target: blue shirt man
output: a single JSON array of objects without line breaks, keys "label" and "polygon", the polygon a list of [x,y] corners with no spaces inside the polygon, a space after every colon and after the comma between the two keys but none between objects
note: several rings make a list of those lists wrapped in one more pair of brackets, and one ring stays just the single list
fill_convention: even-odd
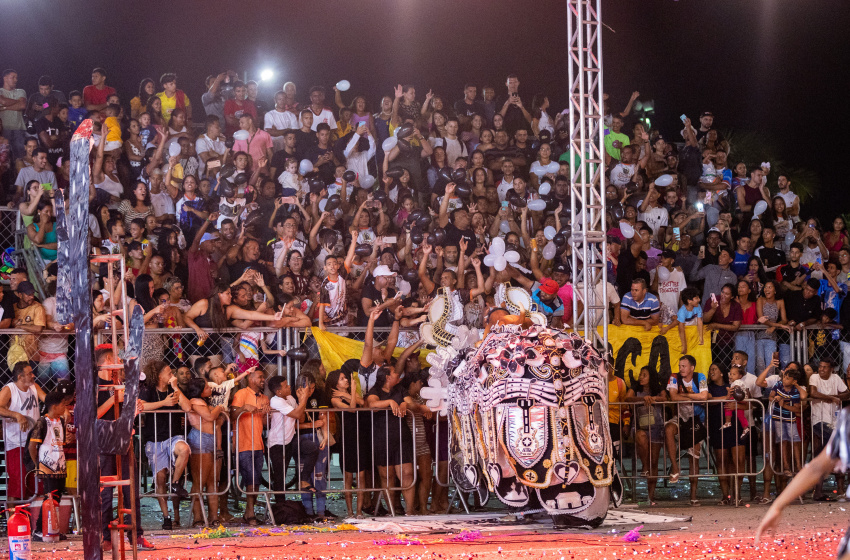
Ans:
[{"label": "blue shirt man", "polygon": [[624,295],[622,299],[620,311],[623,324],[630,325],[642,326],[648,331],[660,321],[660,304],[657,298],[652,294],[647,292],[647,288],[646,281],[642,278],[635,278],[632,283],[630,292]]}]

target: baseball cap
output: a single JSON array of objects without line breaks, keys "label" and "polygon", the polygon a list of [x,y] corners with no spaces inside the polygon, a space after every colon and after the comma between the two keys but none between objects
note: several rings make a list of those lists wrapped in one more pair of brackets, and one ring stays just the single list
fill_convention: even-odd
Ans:
[{"label": "baseball cap", "polygon": [[716,232],[717,233],[722,235],[719,229],[715,227],[711,227],[708,231],[708,233]]},{"label": "baseball cap", "polygon": [[705,111],[700,114],[700,118],[708,116],[710,117],[714,117],[713,113],[710,111]]},{"label": "baseball cap", "polygon": [[555,295],[560,288],[559,284],[554,280],[550,278],[543,278],[540,282],[540,290],[545,293],[549,295]]},{"label": "baseball cap", "polygon": [[64,379],[58,382],[55,390],[60,393],[66,396],[70,396],[75,394],[75,384],[72,380]]},{"label": "baseball cap", "polygon": [[375,268],[372,274],[375,278],[383,276],[394,276],[397,274],[390,270],[388,266],[384,265],[380,265]]},{"label": "baseball cap", "polygon": [[204,234],[201,239],[200,243],[203,243],[207,241],[213,240],[217,240],[218,238],[218,234],[214,233],[204,233]]},{"label": "baseball cap", "polygon": [[20,294],[31,295],[35,295],[35,290],[33,285],[28,281],[21,281],[18,285],[16,292]]},{"label": "baseball cap", "polygon": [[669,249],[665,249],[661,254],[661,258],[666,258],[675,259],[677,254],[673,251]]},{"label": "baseball cap", "polygon": [[553,273],[558,273],[569,274],[569,268],[567,264],[563,263],[559,263],[554,265],[553,269]]}]

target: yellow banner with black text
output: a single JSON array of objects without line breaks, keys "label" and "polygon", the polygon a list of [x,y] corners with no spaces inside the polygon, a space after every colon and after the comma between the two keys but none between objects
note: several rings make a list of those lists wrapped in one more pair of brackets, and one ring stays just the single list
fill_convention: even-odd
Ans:
[{"label": "yellow banner with black text", "polygon": [[[609,325],[608,330],[608,338],[610,350],[614,359],[614,374],[623,379],[628,387],[632,378],[637,381],[641,367],[649,365],[657,371],[660,379],[664,385],[671,374],[678,371],[678,361],[683,354],[690,354],[697,360],[696,372],[707,374],[712,360],[710,331],[705,331],[703,338],[704,343],[700,346],[698,329],[695,325],[685,327],[687,351],[683,352],[679,330],[675,327],[662,335],[657,326],[648,331],[641,327],[626,325],[621,326]],[[601,326],[599,330],[601,336]]]}]

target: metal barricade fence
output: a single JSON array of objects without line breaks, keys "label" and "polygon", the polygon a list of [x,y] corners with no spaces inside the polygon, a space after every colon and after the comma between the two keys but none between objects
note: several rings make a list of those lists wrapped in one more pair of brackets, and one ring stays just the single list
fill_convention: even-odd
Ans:
[{"label": "metal barricade fence", "polygon": [[801,334],[801,357],[800,361],[804,364],[810,363],[816,371],[819,362],[824,359],[828,359],[833,363],[834,371],[840,373],[843,377],[850,365],[850,343],[842,341],[843,332],[840,326],[835,324],[825,325],[814,324],[806,327]]},{"label": "metal barricade fence", "polygon": [[15,241],[15,233],[23,228],[23,223],[18,210],[9,208],[4,205],[0,209],[0,251],[4,251],[9,248],[16,248]]},{"label": "metal barricade fence", "polygon": [[[718,478],[725,498],[738,499],[742,477],[755,477],[763,472],[763,447],[760,443],[758,423],[764,415],[764,405],[759,399],[745,399],[739,403],[733,400],[692,400],[646,401],[644,397],[635,397],[641,401],[610,403],[610,412],[617,411],[608,419],[618,419],[610,425],[620,477],[631,486],[632,499],[637,501],[637,479],[645,480],[647,484],[647,497],[650,502],[654,500],[654,491],[659,480],[666,484],[678,481],[680,477],[695,485],[701,479]],[[735,481],[734,488],[729,488],[730,477]]]},{"label": "metal barricade fence", "polygon": [[[30,503],[38,496],[38,482],[35,477],[26,466],[26,460],[29,456],[28,449],[24,446],[11,449],[7,441],[7,426],[18,426],[17,422],[11,418],[0,417],[0,490],[4,499],[4,508],[8,510],[16,505]],[[9,499],[10,492],[15,493],[15,498]],[[14,480],[10,474],[10,470],[16,474]]]},{"label": "metal barricade fence", "polygon": [[[13,381],[11,371],[14,364],[10,363],[10,359],[15,359],[19,356],[24,356],[29,343],[34,340],[38,344],[30,345],[32,349],[38,348],[50,353],[42,357],[38,350],[29,355],[37,383],[46,393],[54,390],[58,381],[62,379],[74,379],[74,366],[75,336],[73,332],[56,332],[46,326],[41,334],[36,334],[20,329],[0,329],[0,383],[0,387]],[[14,351],[10,357],[10,350]]]},{"label": "metal barricade fence", "polygon": [[[321,514],[320,507],[326,507],[326,493],[357,494],[357,499],[362,500],[364,494],[378,492],[384,496],[389,513],[395,517],[395,495],[399,492],[405,493],[405,509],[411,510],[412,491],[418,481],[415,466],[417,450],[414,434],[417,428],[416,418],[409,410],[403,420],[390,409],[371,409],[320,408],[305,410],[315,418],[324,419],[323,427],[331,423],[331,414],[339,415],[333,434],[313,425],[305,429],[281,424],[272,445],[268,445],[269,434],[257,442],[257,422],[268,432],[272,431],[272,420],[282,411],[273,409],[267,413],[241,412],[234,422],[234,449],[238,456],[235,489],[247,496],[263,496],[271,522],[275,522],[270,495],[298,494],[310,506],[305,509]],[[330,458],[333,447],[339,455],[341,479],[335,480],[330,477]],[[293,458],[296,466],[295,489],[287,489],[287,471]],[[383,484],[368,484],[376,470]],[[394,419],[399,423],[398,435],[390,435]],[[283,439],[288,432],[293,435],[288,443]],[[250,444],[244,445],[244,439],[250,432]],[[250,422],[243,435],[242,422]],[[359,438],[366,434],[370,438],[365,443]],[[316,509],[311,505],[316,496]],[[353,427],[355,441],[351,441]],[[397,479],[397,485],[388,482]],[[267,488],[263,491],[260,482]],[[358,512],[363,504],[358,503]]]},{"label": "metal barricade fence", "polygon": [[[155,348],[162,349],[162,355],[151,356],[151,359],[161,359],[174,368],[192,365],[191,357],[209,354],[209,347],[204,348],[196,343],[196,332],[190,328],[146,328],[143,343],[145,349]],[[235,363],[240,356],[238,347],[239,335],[245,329],[229,328],[218,330],[206,330],[210,337],[214,337],[223,363]],[[298,341],[292,336],[291,329],[279,329],[267,327],[252,327],[249,331],[253,333],[263,333],[262,337],[268,337],[270,350],[286,351],[298,345]],[[261,364],[276,363],[278,374],[283,374],[284,366],[293,361],[282,355],[276,355],[274,361],[266,361],[260,360]],[[96,331],[95,335],[95,344],[108,343],[107,331]],[[124,338],[119,331],[119,356],[123,356]],[[147,360],[143,349],[142,357],[143,363]],[[268,359],[268,355],[261,353],[259,357]],[[276,336],[269,337],[272,333]]]},{"label": "metal barricade fence", "polygon": [[[230,448],[230,420],[226,411],[221,411],[216,417],[224,419],[220,425],[217,421],[204,419],[199,412],[184,413],[182,409],[142,411],[136,418],[136,433],[139,440],[138,451],[138,471],[141,488],[139,498],[157,498],[164,513],[168,511],[167,500],[180,499],[170,486],[172,482],[182,486],[184,478],[189,478],[193,484],[189,494],[192,501],[195,520],[202,519],[206,527],[210,520],[218,518],[218,499],[230,491],[230,474],[232,467]],[[166,416],[167,426],[161,426],[160,417]],[[204,506],[204,498],[208,501],[209,511]],[[212,422],[212,432],[207,431]],[[174,476],[178,466],[180,471]],[[160,478],[162,472],[166,475]]]}]

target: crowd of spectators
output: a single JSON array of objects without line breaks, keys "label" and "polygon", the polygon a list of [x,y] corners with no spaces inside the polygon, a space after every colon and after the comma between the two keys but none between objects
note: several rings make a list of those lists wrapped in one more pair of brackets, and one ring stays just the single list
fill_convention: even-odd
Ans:
[{"label": "crowd of spectators", "polygon": [[[405,415],[405,387],[428,381],[415,369],[405,374],[409,355],[395,364],[382,339],[411,350],[420,344],[412,328],[424,321],[430,300],[442,289],[460,294],[466,326],[482,329],[499,283],[523,286],[553,326],[569,325],[582,290],[574,290],[569,238],[572,230],[570,179],[576,168],[569,151],[569,111],[554,112],[545,93],[521,94],[519,77],[510,74],[501,86],[467,84],[452,98],[449,92],[418,95],[414,85],[392,86],[380,100],[314,85],[305,96],[289,81],[270,99],[262,98],[257,82],[244,83],[231,71],[208,77],[202,97],[193,104],[172,72],[141,80],[138,92],[118,92],[107,84],[107,70],[94,68],[90,85],[63,95],[45,75],[32,95],[17,87],[18,72],[5,69],[0,90],[0,195],[10,208],[19,210],[29,241],[45,263],[44,272],[15,268],[2,301],[0,327],[19,326],[33,334],[16,338],[14,361],[33,361],[40,381],[69,376],[66,337],[45,335],[73,328],[54,322],[55,298],[37,301],[31,275],[47,277],[47,294],[55,290],[56,245],[54,192],[70,186],[69,140],[82,119],[94,120],[89,221],[92,245],[104,253],[125,255],[128,295],[144,308],[147,328],[191,328],[194,334],[170,335],[159,330],[146,334],[143,364],[158,370],[148,378],[168,380],[159,364],[216,382],[196,364],[231,365],[233,375],[246,374],[251,396],[231,402],[184,389],[186,411],[214,424],[220,410],[267,411],[273,408],[301,421],[315,438],[322,418],[304,418],[300,387],[293,400],[280,377],[260,375],[283,350],[254,326],[368,328],[367,347],[358,367],[314,376],[335,408],[382,407]],[[696,344],[711,344],[716,367],[728,372],[737,350],[748,357],[743,373],[790,367],[790,331],[821,325],[815,360],[842,355],[842,370],[850,364],[850,328],[850,309],[844,303],[850,281],[850,239],[840,216],[827,228],[804,214],[789,178],[771,171],[769,162],[739,161],[708,110],[693,122],[683,115],[681,129],[661,132],[630,115],[637,91],[622,111],[604,106],[608,303],[609,322],[680,334],[683,355],[689,351],[685,325],[705,325],[710,333]],[[108,265],[94,265],[93,316],[97,330],[121,319],[109,313],[108,299],[121,297],[122,285],[108,283]],[[406,480],[421,461],[395,448],[372,451],[402,455],[375,465],[382,483]],[[405,493],[405,509],[426,508],[429,493]],[[683,371],[666,386],[673,397],[678,383],[691,383],[685,354]],[[362,487],[367,469],[345,472],[349,487]],[[214,446],[199,423],[196,450]],[[488,254],[496,238],[502,238],[507,259]],[[280,438],[267,444],[277,455],[292,441]],[[697,372],[697,394],[713,380]],[[446,502],[435,486],[431,505]],[[650,389],[642,374],[631,387]],[[399,423],[393,437],[411,438]],[[242,331],[232,336],[221,332],[230,326]],[[420,402],[410,410],[430,414]],[[364,386],[351,382],[356,369]],[[328,464],[317,450],[316,465]]]}]

